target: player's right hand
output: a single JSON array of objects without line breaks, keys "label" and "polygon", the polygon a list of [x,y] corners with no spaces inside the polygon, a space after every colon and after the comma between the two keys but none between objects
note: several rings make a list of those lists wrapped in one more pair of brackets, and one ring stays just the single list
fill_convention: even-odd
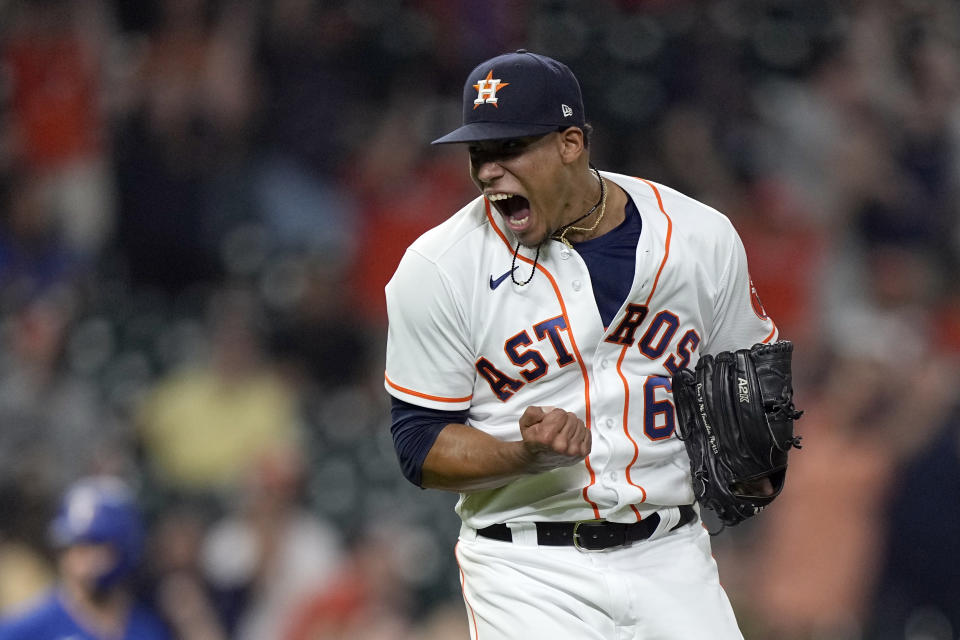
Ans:
[{"label": "player's right hand", "polygon": [[522,441],[526,450],[530,457],[530,471],[539,472],[580,463],[590,453],[592,444],[591,433],[582,420],[573,413],[558,408],[531,406],[524,411],[519,420]]}]

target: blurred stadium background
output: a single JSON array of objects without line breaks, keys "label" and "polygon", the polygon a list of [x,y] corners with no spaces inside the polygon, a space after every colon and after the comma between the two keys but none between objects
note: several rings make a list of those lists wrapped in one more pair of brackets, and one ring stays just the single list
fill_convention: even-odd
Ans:
[{"label": "blurred stadium background", "polygon": [[458,528],[451,495],[419,490],[403,481],[393,454],[382,374],[385,321],[382,290],[408,242],[474,196],[462,149],[430,148],[428,142],[457,124],[463,77],[480,60],[520,46],[564,60],[581,79],[598,167],[656,179],[729,214],[745,241],[758,294],[785,336],[796,342],[796,388],[805,448],[794,455],[786,492],[765,514],[715,538],[715,555],[747,638],[947,640],[960,637],[960,270],[960,7],[955,0],[330,0],[0,0],[0,613],[15,611],[54,579],[45,532],[57,495],[70,480],[93,471],[121,474],[138,488],[152,529],[143,590],[189,634],[189,613],[205,612],[223,638],[395,640],[465,638],[458,572],[452,552]]}]

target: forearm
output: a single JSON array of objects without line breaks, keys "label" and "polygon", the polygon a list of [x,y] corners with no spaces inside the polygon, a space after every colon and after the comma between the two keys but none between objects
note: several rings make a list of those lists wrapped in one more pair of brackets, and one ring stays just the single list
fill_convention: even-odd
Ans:
[{"label": "forearm", "polygon": [[534,461],[522,441],[505,442],[470,426],[450,423],[442,430],[425,458],[422,470],[422,487],[464,492],[501,487],[516,478],[534,471]]}]

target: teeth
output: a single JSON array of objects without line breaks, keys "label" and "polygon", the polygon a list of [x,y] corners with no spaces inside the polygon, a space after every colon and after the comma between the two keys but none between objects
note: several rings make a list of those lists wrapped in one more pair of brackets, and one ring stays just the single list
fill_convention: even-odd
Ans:
[{"label": "teeth", "polygon": [[498,193],[495,194],[491,194],[486,197],[491,201],[495,201],[504,200],[514,196],[514,194]]}]

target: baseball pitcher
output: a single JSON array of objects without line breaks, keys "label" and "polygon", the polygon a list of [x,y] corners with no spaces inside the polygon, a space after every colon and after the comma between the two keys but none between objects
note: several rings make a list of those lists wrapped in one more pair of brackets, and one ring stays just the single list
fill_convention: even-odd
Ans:
[{"label": "baseball pitcher", "polygon": [[456,552],[472,638],[611,640],[658,638],[742,638],[732,608],[719,582],[708,534],[699,519],[701,504],[716,510],[729,525],[756,514],[783,489],[787,452],[795,445],[789,342],[782,341],[752,288],[743,245],[727,217],[712,208],[652,181],[597,169],[589,161],[590,135],[578,81],[564,63],[522,50],[482,62],[468,75],[463,94],[463,126],[434,142],[465,144],[478,197],[409,246],[386,290],[389,319],[385,385],[392,398],[392,433],[403,473],[416,486],[460,492],[456,510],[463,522]]}]

